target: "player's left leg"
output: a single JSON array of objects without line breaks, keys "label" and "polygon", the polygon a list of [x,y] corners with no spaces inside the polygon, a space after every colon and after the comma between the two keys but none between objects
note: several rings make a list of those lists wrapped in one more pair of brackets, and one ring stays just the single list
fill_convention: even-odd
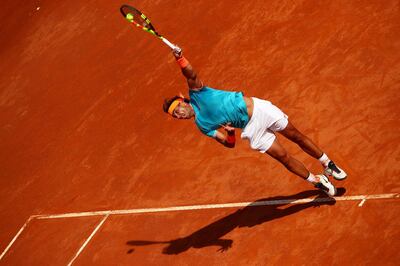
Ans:
[{"label": "player's left leg", "polygon": [[301,149],[311,156],[319,160],[325,169],[325,174],[333,177],[338,180],[342,180],[346,178],[347,174],[341,169],[331,160],[327,156],[310,138],[303,134],[288,121],[287,126],[283,130],[277,131],[281,134],[298,145]]},{"label": "player's left leg", "polygon": [[271,146],[266,152],[269,155],[278,161],[282,164],[290,171],[298,176],[304,178],[302,179],[307,179],[310,173],[302,163],[290,155],[279,142],[278,139],[275,139]]}]

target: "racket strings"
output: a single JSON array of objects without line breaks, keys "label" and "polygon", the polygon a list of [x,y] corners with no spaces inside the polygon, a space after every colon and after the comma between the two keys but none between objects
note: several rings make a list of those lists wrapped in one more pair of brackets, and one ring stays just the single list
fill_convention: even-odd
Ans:
[{"label": "racket strings", "polygon": [[149,19],[143,14],[137,10],[129,7],[127,6],[123,6],[121,9],[121,11],[125,17],[130,16],[127,14],[130,14],[133,21],[135,23],[141,26],[151,30],[154,30]]}]

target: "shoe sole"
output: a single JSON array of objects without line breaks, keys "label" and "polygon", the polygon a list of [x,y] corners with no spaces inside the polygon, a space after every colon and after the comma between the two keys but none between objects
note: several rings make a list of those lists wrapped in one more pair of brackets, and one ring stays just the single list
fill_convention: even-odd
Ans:
[{"label": "shoe sole", "polygon": [[337,189],[338,188],[334,187],[334,195],[332,196],[329,197],[333,197],[337,195]]},{"label": "shoe sole", "polygon": [[342,178],[339,177],[339,178],[336,177],[332,175],[332,176],[335,180],[342,181],[346,179],[347,177],[347,175]]}]

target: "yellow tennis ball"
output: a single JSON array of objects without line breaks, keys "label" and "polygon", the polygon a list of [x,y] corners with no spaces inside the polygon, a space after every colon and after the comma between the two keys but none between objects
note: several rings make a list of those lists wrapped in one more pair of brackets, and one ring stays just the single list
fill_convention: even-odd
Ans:
[{"label": "yellow tennis ball", "polygon": [[132,22],[133,22],[134,16],[130,13],[129,12],[126,16],[126,19]]}]

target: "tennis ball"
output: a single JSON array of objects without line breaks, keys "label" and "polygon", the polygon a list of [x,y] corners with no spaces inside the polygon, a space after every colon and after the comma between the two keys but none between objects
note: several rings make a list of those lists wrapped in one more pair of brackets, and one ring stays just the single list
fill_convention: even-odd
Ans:
[{"label": "tennis ball", "polygon": [[132,22],[134,18],[134,16],[130,13],[129,12],[126,16],[126,19]]}]

